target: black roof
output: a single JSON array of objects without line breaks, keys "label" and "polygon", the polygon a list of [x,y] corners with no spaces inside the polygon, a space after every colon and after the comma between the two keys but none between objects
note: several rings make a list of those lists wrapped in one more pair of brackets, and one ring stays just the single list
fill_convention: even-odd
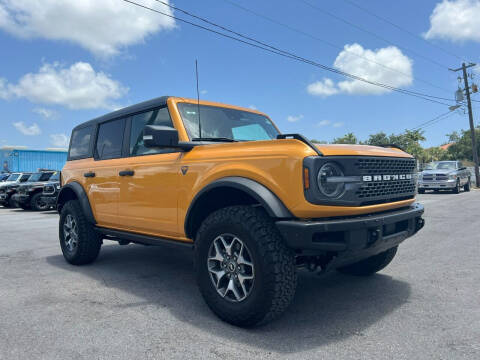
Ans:
[{"label": "black roof", "polygon": [[111,112],[91,120],[83,123],[76,126],[73,130],[100,123],[120,117],[125,116],[136,113],[146,110],[158,107],[166,106],[167,101],[170,96],[162,96],[133,105]]}]

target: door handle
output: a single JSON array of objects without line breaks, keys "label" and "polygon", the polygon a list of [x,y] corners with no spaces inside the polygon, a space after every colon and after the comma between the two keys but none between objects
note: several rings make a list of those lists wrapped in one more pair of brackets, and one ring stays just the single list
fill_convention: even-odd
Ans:
[{"label": "door handle", "polygon": [[134,171],[132,170],[124,170],[119,172],[119,176],[132,176],[134,175]]},{"label": "door handle", "polygon": [[86,172],[88,173],[84,173],[84,177],[88,178],[92,178],[95,177],[95,173],[93,172]]}]

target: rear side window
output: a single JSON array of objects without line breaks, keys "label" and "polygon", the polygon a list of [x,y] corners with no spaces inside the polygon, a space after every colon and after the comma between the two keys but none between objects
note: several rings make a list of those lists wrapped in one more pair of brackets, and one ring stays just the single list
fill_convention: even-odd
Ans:
[{"label": "rear side window", "polygon": [[19,181],[22,182],[26,182],[29,178],[31,175],[29,174],[26,174],[22,175]]},{"label": "rear side window", "polygon": [[125,119],[119,119],[100,124],[98,134],[95,151],[96,158],[102,160],[107,159],[111,159],[121,157],[124,132],[125,128]]},{"label": "rear side window", "polygon": [[162,153],[176,151],[171,148],[148,148],[143,145],[143,130],[146,125],[155,125],[173,127],[173,124],[167,107],[162,108],[149,111],[132,116],[130,138],[130,155],[133,156]]},{"label": "rear side window", "polygon": [[69,159],[73,160],[74,159],[80,159],[89,157],[89,152],[93,129],[93,126],[87,126],[73,131],[72,136],[69,152]]}]

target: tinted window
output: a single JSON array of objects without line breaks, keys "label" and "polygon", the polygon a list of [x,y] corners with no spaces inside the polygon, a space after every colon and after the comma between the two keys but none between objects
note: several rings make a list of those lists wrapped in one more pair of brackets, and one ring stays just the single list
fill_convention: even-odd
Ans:
[{"label": "tinted window", "polygon": [[59,181],[60,177],[60,172],[55,172],[49,179],[49,181]]},{"label": "tinted window", "polygon": [[120,119],[112,121],[100,124],[98,134],[96,146],[96,156],[100,159],[109,159],[121,157],[123,140],[124,131],[125,125],[125,119]]},{"label": "tinted window", "polygon": [[28,180],[30,176],[30,174],[25,174],[20,178],[20,182],[24,182]]},{"label": "tinted window", "polygon": [[20,175],[21,174],[11,174],[7,179],[7,181],[16,181]]},{"label": "tinted window", "polygon": [[86,126],[88,127],[81,128],[73,131],[69,153],[69,158],[77,159],[84,158],[88,157],[89,155],[90,144],[93,130],[93,126]]},{"label": "tinted window", "polygon": [[167,107],[163,108],[154,110],[132,116],[130,139],[130,155],[134,156],[138,155],[153,154],[165,152],[171,152],[175,150],[169,148],[148,148],[143,145],[143,130],[146,125],[156,125],[174,127]]}]

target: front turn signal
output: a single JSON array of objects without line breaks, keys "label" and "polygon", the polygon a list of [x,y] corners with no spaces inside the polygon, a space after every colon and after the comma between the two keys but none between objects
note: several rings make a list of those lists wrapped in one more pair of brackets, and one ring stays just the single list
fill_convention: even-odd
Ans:
[{"label": "front turn signal", "polygon": [[304,166],[303,172],[303,176],[304,190],[308,190],[310,188],[309,173],[309,168],[305,167]]}]

